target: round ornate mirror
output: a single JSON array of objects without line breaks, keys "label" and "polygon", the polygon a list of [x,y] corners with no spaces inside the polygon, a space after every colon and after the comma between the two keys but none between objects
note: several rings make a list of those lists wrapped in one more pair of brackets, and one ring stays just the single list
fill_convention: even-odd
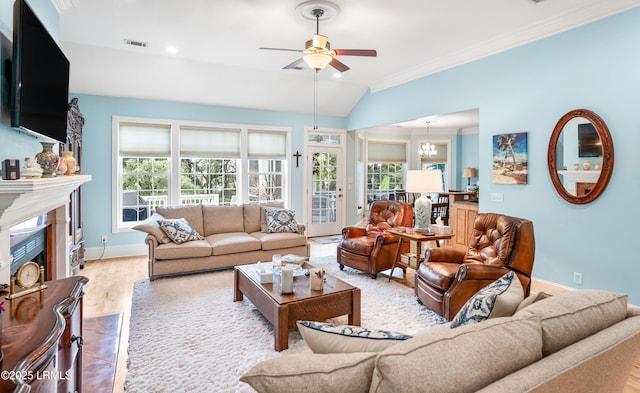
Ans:
[{"label": "round ornate mirror", "polygon": [[610,179],[614,163],[614,151],[611,136],[605,123],[598,115],[591,111],[583,109],[577,109],[569,112],[562,117],[556,125],[551,136],[548,149],[548,167],[550,176],[555,188],[562,198],[571,203],[578,204],[584,204],[592,202],[604,191]]}]

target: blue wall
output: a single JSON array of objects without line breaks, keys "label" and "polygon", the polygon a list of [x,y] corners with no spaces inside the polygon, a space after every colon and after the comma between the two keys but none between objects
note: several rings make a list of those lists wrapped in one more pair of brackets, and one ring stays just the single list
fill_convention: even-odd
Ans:
[{"label": "blue wall", "polygon": [[[583,288],[602,288],[629,294],[631,302],[640,303],[639,268],[634,242],[636,235],[633,228],[640,217],[640,212],[634,199],[639,193],[637,150],[640,145],[640,116],[638,94],[640,83],[640,51],[632,50],[640,40],[640,7],[630,11],[471,63],[363,97],[348,118],[348,129],[368,128],[380,124],[388,124],[407,119],[454,112],[479,107],[480,115],[479,150],[480,210],[484,212],[499,212],[527,218],[534,222],[536,237],[536,259],[533,273],[537,277],[572,287],[573,272],[583,273]],[[584,107],[598,113],[608,125],[613,138],[615,150],[615,165],[612,178],[605,192],[593,203],[579,206],[567,203],[555,192],[548,173],[546,159],[549,138],[556,123],[567,111]],[[528,132],[529,164],[528,185],[500,185],[491,183],[492,135],[512,132]],[[503,193],[504,203],[491,202],[491,193]]]},{"label": "blue wall", "polygon": [[[111,233],[112,175],[112,115],[136,117],[260,125],[283,126],[292,128],[292,144],[291,151],[304,151],[304,127],[313,124],[313,116],[300,114],[170,102],[85,95],[80,94],[71,96],[79,99],[79,107],[85,119],[83,131],[83,152],[82,173],[92,174],[92,181],[83,186],[83,207],[84,233],[87,247],[99,247],[101,234],[109,235],[108,246],[143,244],[144,234],[139,232]],[[290,207],[296,210],[298,220],[302,220],[303,199],[294,197],[303,187],[302,164],[298,169],[293,165],[290,169],[292,202]],[[345,128],[345,119],[332,117],[319,117],[319,124],[324,127],[333,128]]]}]

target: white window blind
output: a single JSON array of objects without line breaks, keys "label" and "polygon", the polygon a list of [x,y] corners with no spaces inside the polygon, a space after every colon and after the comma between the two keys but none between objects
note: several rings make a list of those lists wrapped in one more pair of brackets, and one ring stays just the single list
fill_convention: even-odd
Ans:
[{"label": "white window blind", "polygon": [[119,153],[123,156],[140,156],[169,157],[171,153],[171,125],[166,125],[121,123],[119,127]]},{"label": "white window blind", "polygon": [[199,127],[180,127],[180,154],[183,157],[198,158],[240,158],[240,129],[207,128]]},{"label": "white window blind", "polygon": [[255,130],[248,130],[248,157],[251,159],[286,159],[286,132]]},{"label": "white window blind", "polygon": [[379,162],[392,163],[406,163],[407,161],[406,143],[380,142],[368,142],[368,162],[373,163]]}]

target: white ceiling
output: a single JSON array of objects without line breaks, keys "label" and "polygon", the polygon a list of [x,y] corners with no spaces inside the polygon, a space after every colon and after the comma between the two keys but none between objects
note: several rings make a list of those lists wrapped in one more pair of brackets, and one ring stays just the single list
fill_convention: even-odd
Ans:
[{"label": "white ceiling", "polygon": [[[165,100],[313,114],[313,71],[307,68],[300,70],[282,70],[284,66],[300,57],[296,52],[258,50],[259,46],[302,49],[316,30],[315,22],[304,19],[294,11],[300,0],[53,0],[60,11],[60,39],[62,48],[71,61],[70,91],[78,93]],[[318,113],[325,115],[346,116],[367,90],[377,91],[581,25],[640,5],[640,0],[546,0],[536,3],[530,0],[334,0],[341,10],[333,19],[320,22],[320,33],[328,36],[333,49],[377,49],[377,58],[342,56],[340,60],[352,68],[339,79],[333,78],[334,71],[330,66],[320,71]],[[149,43],[145,48],[124,45],[126,39]],[[167,45],[174,45],[179,52],[172,55],[164,52]],[[420,119],[413,127],[425,122]]]}]

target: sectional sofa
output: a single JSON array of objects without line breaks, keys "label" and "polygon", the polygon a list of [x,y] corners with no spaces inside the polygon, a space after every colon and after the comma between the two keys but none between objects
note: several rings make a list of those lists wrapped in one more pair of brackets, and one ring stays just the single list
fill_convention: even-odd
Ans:
[{"label": "sectional sofa", "polygon": [[[297,223],[292,231],[284,232],[270,232],[266,214],[269,208],[285,210],[281,204],[247,204],[236,206],[189,205],[156,208],[154,215],[133,228],[147,233],[145,241],[148,247],[149,276],[151,280],[163,277],[228,268],[235,265],[270,260],[273,254],[291,254],[309,256],[309,246],[305,233],[305,226]],[[161,227],[163,221],[185,219],[193,230],[200,236],[195,239],[177,243],[171,239]]]},{"label": "sectional sofa", "polygon": [[[526,298],[513,316],[499,317],[454,328],[449,324],[428,328],[418,335],[376,350],[361,337],[342,338],[341,352],[285,355],[260,362],[240,378],[260,393],[289,391],[315,393],[340,391],[354,393],[430,393],[463,393],[467,392],[500,393],[532,392],[539,393],[603,393],[622,392],[631,370],[640,354],[640,307],[627,304],[627,296],[598,290],[571,290],[531,303],[532,299]],[[335,334],[327,333],[325,341],[336,340]],[[359,352],[352,347],[367,348]],[[345,341],[362,341],[349,344]]]}]

